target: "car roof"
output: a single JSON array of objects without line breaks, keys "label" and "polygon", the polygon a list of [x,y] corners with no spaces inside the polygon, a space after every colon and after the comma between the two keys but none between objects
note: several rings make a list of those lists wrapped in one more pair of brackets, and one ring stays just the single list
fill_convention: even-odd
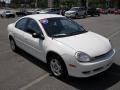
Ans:
[{"label": "car roof", "polygon": [[49,18],[61,17],[65,17],[64,16],[55,14],[33,14],[35,15],[30,15],[24,16],[30,18],[37,20],[39,20]]},{"label": "car roof", "polygon": [[74,8],[86,8],[84,7],[71,7]]},{"label": "car roof", "polygon": [[79,7],[71,7],[74,8],[81,8]]}]

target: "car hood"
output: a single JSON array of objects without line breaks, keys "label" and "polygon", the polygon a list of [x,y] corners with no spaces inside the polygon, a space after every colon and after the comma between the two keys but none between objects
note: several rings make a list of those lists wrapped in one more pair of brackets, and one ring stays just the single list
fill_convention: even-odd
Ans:
[{"label": "car hood", "polygon": [[76,11],[67,11],[64,13],[76,13]]},{"label": "car hood", "polygon": [[73,36],[61,38],[58,38],[55,40],[75,50],[76,52],[79,51],[83,52],[87,54],[92,57],[98,56],[106,53],[111,50],[111,45],[108,39],[102,36],[92,32],[87,32],[85,33]]},{"label": "car hood", "polygon": [[46,11],[42,10],[42,11],[39,12],[41,13],[48,13],[48,11]]}]

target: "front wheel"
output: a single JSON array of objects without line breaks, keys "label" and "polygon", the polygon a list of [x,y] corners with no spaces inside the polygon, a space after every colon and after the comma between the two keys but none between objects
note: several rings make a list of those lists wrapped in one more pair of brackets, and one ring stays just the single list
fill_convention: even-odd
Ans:
[{"label": "front wheel", "polygon": [[57,56],[52,56],[49,61],[49,63],[48,61],[49,67],[53,75],[57,77],[61,77],[67,75],[67,71],[66,67],[64,63],[64,62],[61,60],[62,59]]},{"label": "front wheel", "polygon": [[83,18],[86,18],[88,16],[85,14],[84,13]]},{"label": "front wheel", "polygon": [[79,18],[79,16],[77,12],[75,15],[75,19]]}]

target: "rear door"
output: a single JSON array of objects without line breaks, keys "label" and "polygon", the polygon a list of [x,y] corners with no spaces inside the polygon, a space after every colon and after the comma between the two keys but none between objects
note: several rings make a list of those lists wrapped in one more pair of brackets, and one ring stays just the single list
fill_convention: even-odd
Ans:
[{"label": "rear door", "polygon": [[22,18],[22,19],[18,21],[15,25],[13,34],[14,34],[15,41],[18,46],[23,49],[25,49],[25,41],[24,34],[26,31],[26,26],[28,22],[28,18]]}]

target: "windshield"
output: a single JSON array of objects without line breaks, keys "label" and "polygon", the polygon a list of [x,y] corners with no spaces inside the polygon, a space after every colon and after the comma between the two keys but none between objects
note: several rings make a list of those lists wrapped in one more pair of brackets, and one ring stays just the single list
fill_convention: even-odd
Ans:
[{"label": "windshield", "polygon": [[62,37],[71,36],[83,33],[87,32],[86,31],[83,27],[79,25],[75,22],[66,18],[46,18],[48,19],[44,19],[40,20],[40,21],[44,28],[46,32],[49,37]]},{"label": "windshield", "polygon": [[76,11],[80,8],[76,7],[74,7],[69,10],[71,11]]}]

